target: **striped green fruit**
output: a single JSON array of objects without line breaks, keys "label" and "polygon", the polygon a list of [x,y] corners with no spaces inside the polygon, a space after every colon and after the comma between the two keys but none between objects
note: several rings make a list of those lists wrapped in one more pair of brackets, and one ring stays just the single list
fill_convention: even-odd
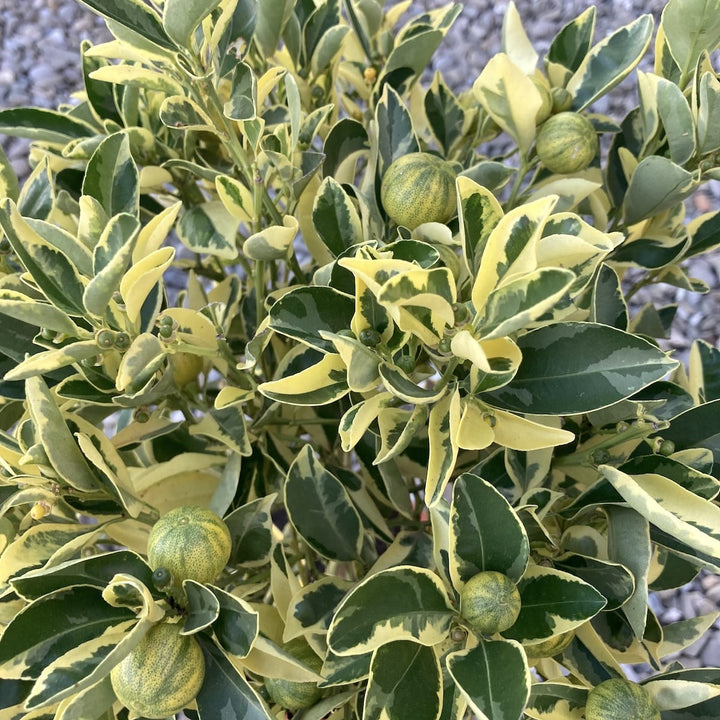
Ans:
[{"label": "striped green fruit", "polygon": [[661,714],[648,693],[642,686],[623,678],[612,678],[601,683],[592,690],[588,695],[585,711],[586,720],[650,720],[661,720]]},{"label": "striped green fruit", "polygon": [[232,542],[228,528],[220,517],[208,509],[195,506],[183,506],[174,509],[162,516],[153,527],[148,540],[148,561],[153,570],[164,568],[171,574],[174,586],[179,587],[186,578],[202,583],[209,583],[218,576],[230,558]]},{"label": "striped green fruit", "polygon": [[381,181],[381,201],[387,215],[397,224],[412,229],[426,222],[435,222],[444,223],[451,219],[456,210],[457,199],[455,185],[455,174],[450,164],[443,159],[428,153],[414,152],[395,160],[387,169]]},{"label": "striped green fruit", "polygon": [[485,571],[472,576],[463,587],[460,593],[460,614],[477,634],[489,635],[506,630],[514,624],[518,617],[521,607],[521,600],[519,592],[514,582],[504,574],[494,571]]},{"label": "striped green fruit", "polygon": [[[264,684],[272,701],[284,709],[294,711],[310,707],[320,699],[322,691],[315,682],[304,682],[290,681],[279,678],[265,678]],[[284,650],[316,672],[320,672],[322,665],[321,660],[303,638],[297,638],[290,641],[283,646]]]},{"label": "striped green fruit", "polygon": [[540,128],[536,141],[536,149],[538,157],[543,165],[550,171],[560,174],[568,174],[583,170],[592,162],[598,151],[599,144],[597,135],[591,123],[584,115],[568,111],[553,115],[544,122]]},{"label": "striped green fruit", "polygon": [[202,651],[194,636],[180,636],[181,625],[164,622],[152,627],[139,643],[110,673],[111,684],[119,701],[133,713],[150,720],[161,720],[173,715],[191,704],[202,686],[205,673],[205,665]]}]

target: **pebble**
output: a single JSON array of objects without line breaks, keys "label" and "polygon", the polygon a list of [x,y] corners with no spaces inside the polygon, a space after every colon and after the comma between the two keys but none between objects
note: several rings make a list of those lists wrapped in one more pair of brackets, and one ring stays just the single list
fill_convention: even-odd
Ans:
[{"label": "pebble", "polygon": [[[23,2],[0,2],[0,108],[28,105],[54,108],[82,85],[79,58],[79,43],[85,38],[96,44],[111,39],[103,21],[72,0],[35,0]],[[431,71],[441,70],[449,86],[456,91],[466,90],[492,55],[501,50],[501,31],[507,1],[469,0],[441,46]],[[697,336],[717,345],[720,328],[720,253],[716,253],[687,261],[687,274],[705,281],[712,290],[704,296],[660,284],[644,288],[632,299],[631,310],[636,312],[644,303],[652,301],[659,305],[679,303],[678,322],[664,348],[675,350],[676,357],[687,362],[689,344]],[[702,572],[701,576],[681,591],[665,591],[653,594],[653,608],[663,625],[715,611],[720,607],[720,578]],[[559,28],[587,8],[590,0],[515,0],[527,34],[542,58]],[[598,3],[595,42],[644,13],[650,12],[657,23],[666,0],[613,0]],[[685,667],[720,666],[720,625],[719,621],[714,631],[680,654],[679,659]],[[592,109],[619,119],[635,104],[635,74]],[[720,208],[720,181],[713,181],[687,204],[688,218]],[[0,141],[16,172],[25,178],[30,170],[27,160],[27,141],[0,136]],[[424,0],[413,3],[413,11],[444,5],[445,0]],[[652,60],[647,56],[640,65],[644,69],[652,69]],[[640,670],[628,668],[630,678],[642,678]],[[626,275],[632,283],[633,271]]]}]

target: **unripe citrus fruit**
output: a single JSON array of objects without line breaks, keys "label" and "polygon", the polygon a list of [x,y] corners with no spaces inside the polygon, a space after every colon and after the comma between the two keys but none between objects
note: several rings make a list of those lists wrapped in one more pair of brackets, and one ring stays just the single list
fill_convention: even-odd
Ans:
[{"label": "unripe citrus fruit", "polygon": [[[293,711],[310,707],[320,699],[322,691],[314,681],[302,682],[290,681],[279,678],[265,678],[264,684],[272,701],[287,710]],[[303,638],[297,638],[290,641],[283,646],[284,650],[316,672],[319,672],[322,666],[322,661]]]},{"label": "unripe citrus fruit", "polygon": [[612,678],[601,683],[592,690],[588,695],[585,711],[586,720],[650,720],[661,720],[661,714],[647,691],[641,686],[623,678]]},{"label": "unripe citrus fruit", "polygon": [[192,703],[203,683],[205,671],[204,656],[195,637],[180,635],[181,626],[177,624],[161,623],[151,628],[138,644],[110,673],[111,684],[119,701],[132,712],[144,718],[161,720],[175,714]]},{"label": "unripe citrus fruit", "polygon": [[390,218],[399,225],[413,229],[424,223],[431,222],[446,223],[456,211],[456,203],[455,174],[448,162],[430,153],[414,152],[395,160],[387,169],[381,181],[381,199],[383,207]]},{"label": "unripe citrus fruit", "polygon": [[599,145],[597,135],[590,121],[583,115],[573,112],[561,112],[547,119],[540,128],[536,141],[536,150],[541,163],[552,172],[562,174],[577,172],[586,168],[592,161],[597,153]]},{"label": "unripe citrus fruit", "polygon": [[172,510],[161,517],[153,527],[148,539],[148,559],[152,570],[163,568],[172,576],[175,585],[180,586],[186,578],[202,583],[209,583],[218,576],[229,560],[232,542],[228,528],[220,517],[210,510],[194,506],[183,506]]},{"label": "unripe citrus fruit", "polygon": [[514,582],[504,574],[494,571],[485,571],[471,577],[461,590],[460,597],[461,604],[460,609],[461,614],[474,631],[481,634],[489,635],[506,630],[514,624],[520,612],[521,600],[519,592]]},{"label": "unripe citrus fruit", "polygon": [[179,352],[172,355],[170,361],[174,380],[176,385],[181,388],[196,380],[203,367],[203,361],[201,357],[191,353]]}]

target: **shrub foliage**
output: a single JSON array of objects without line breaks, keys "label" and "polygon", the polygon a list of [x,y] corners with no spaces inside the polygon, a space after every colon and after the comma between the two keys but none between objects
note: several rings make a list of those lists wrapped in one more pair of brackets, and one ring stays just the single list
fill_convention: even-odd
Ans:
[{"label": "shrub foliage", "polygon": [[[469,714],[491,720],[582,718],[589,691],[642,662],[652,670],[640,693],[667,720],[720,717],[720,670],[681,667],[672,656],[704,635],[716,614],[660,626],[648,595],[720,570],[720,363],[718,349],[697,339],[686,368],[665,351],[676,307],[629,304],[638,289],[660,282],[701,294],[709,288],[687,274],[682,261],[720,245],[720,211],[686,221],[683,202],[710,179],[720,179],[720,82],[711,57],[720,43],[719,0],[670,0],[657,27],[647,14],[605,38],[594,38],[594,7],[564,25],[540,59],[513,3],[508,4],[499,51],[462,93],[424,70],[461,9],[456,3],[412,16],[409,0],[386,8],[377,0],[82,0],[106,19],[114,41],[81,47],[85,88],[56,111],[23,107],[0,111],[0,132],[31,139],[32,174],[21,186],[0,155],[0,368],[0,719],[119,720],[129,717],[111,688],[110,673],[154,626],[178,621],[202,648],[206,679],[185,714],[204,720],[284,717],[264,681],[303,691],[302,720],[459,720]],[[225,520],[232,542],[229,560],[212,583],[179,578],[147,563],[147,536],[158,518],[179,505],[209,508]],[[435,154],[452,170],[457,201],[448,222],[394,223],[383,208],[380,185],[391,163],[411,153]],[[561,175],[542,165],[534,143],[545,122],[561,113],[577,114],[591,124],[589,163]],[[515,587],[521,606],[499,633],[487,618],[471,626],[462,614],[463,588],[481,574]],[[620,120],[593,111],[594,103],[627,77],[650,50],[652,70],[637,71],[638,105]],[[403,208],[434,201],[410,187]],[[549,142],[563,143],[562,123],[554,122]]]}]

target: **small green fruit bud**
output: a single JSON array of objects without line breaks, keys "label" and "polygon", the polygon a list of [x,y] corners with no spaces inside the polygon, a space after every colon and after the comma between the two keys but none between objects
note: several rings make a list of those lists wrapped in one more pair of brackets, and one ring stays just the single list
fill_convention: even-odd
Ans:
[{"label": "small green fruit bud", "polygon": [[443,337],[439,342],[438,349],[440,353],[447,354],[451,352],[451,338],[447,337]]},{"label": "small green fruit bud", "polygon": [[365,346],[370,347],[374,347],[380,343],[381,337],[380,333],[376,330],[372,328],[366,328],[361,331],[359,335],[359,339]]},{"label": "small green fruit bud", "polygon": [[115,337],[116,335],[114,331],[107,329],[102,329],[96,333],[95,340],[99,348],[106,350],[113,348],[115,341]]},{"label": "small green fruit bud", "polygon": [[131,343],[131,338],[127,333],[123,332],[119,332],[115,337],[114,344],[117,349],[123,351],[127,350]]},{"label": "small green fruit bud", "polygon": [[415,369],[416,365],[414,358],[409,355],[401,355],[396,362],[397,365],[404,373],[408,374],[412,373]]}]

